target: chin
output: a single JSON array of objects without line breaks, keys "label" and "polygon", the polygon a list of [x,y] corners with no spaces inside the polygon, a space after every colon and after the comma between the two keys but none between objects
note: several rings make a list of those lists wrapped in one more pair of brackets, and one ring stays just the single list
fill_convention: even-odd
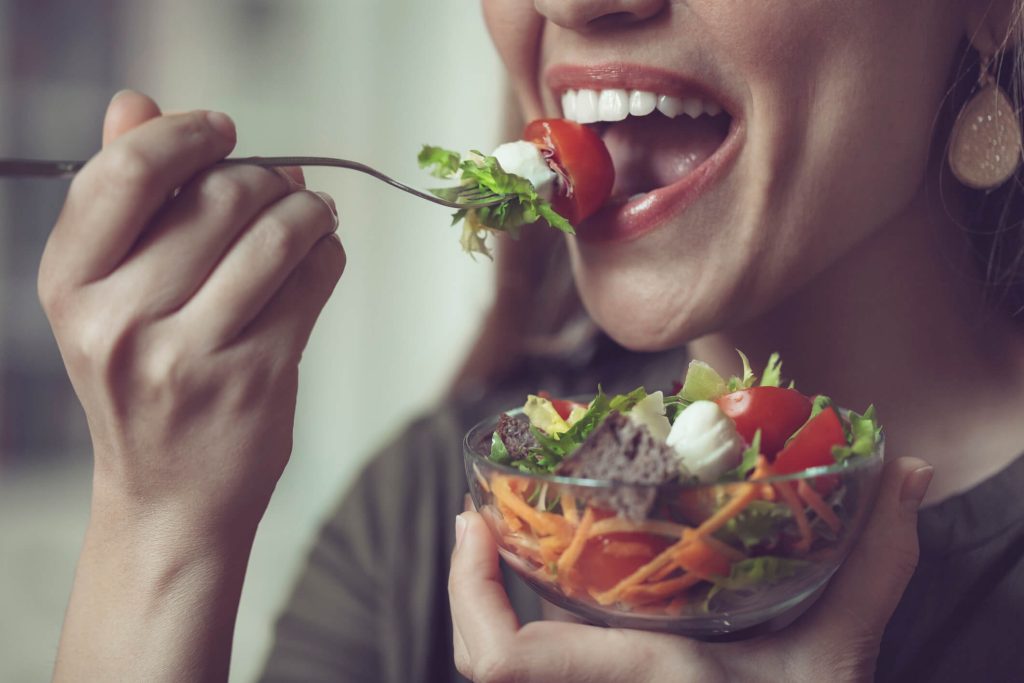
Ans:
[{"label": "chin", "polygon": [[742,287],[743,276],[724,273],[686,275],[686,267],[658,273],[656,268],[607,268],[607,264],[587,264],[574,257],[574,274],[581,300],[589,315],[601,329],[619,344],[633,351],[653,352],[680,347],[692,340],[723,329],[740,313],[732,303]]}]

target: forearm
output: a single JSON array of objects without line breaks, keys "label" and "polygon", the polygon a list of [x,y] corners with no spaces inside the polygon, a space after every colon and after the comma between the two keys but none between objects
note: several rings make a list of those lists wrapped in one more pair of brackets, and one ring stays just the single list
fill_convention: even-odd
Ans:
[{"label": "forearm", "polygon": [[62,633],[54,677],[55,681],[108,680],[188,681],[220,681],[227,680],[233,629],[253,534],[250,529],[231,539],[212,538],[203,530],[192,529],[175,516],[133,510],[124,505],[94,499],[92,515],[80,559]]}]

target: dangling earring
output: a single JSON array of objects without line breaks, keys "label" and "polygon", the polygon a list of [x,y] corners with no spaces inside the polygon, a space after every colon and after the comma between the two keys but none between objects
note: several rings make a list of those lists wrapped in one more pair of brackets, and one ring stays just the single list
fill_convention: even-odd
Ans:
[{"label": "dangling earring", "polygon": [[948,157],[950,168],[957,179],[966,186],[976,189],[989,190],[1000,186],[1015,173],[1021,162],[1022,131],[1019,119],[1004,90],[1000,87],[991,73],[992,56],[982,58],[977,91],[962,108],[952,130]]}]

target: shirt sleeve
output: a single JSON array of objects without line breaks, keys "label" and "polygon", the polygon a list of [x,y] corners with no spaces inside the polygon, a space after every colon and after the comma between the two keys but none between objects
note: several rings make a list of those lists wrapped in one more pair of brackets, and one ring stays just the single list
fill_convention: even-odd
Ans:
[{"label": "shirt sleeve", "polygon": [[449,413],[438,413],[414,423],[371,460],[323,527],[283,613],[276,624],[274,641],[262,678],[267,683],[285,681],[358,683],[369,682],[430,682],[459,680],[452,663],[450,618],[445,590],[450,554],[454,541],[453,520],[462,507],[465,488],[461,448],[462,424]]}]

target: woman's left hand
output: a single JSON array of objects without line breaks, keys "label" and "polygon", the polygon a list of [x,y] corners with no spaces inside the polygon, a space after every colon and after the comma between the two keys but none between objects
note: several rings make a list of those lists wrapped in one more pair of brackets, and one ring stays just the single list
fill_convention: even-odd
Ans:
[{"label": "woman's left hand", "polygon": [[501,582],[496,544],[482,516],[469,511],[456,518],[457,540],[448,584],[453,618],[455,663],[462,674],[478,683],[542,681],[576,682],[731,681],[862,681],[871,680],[882,634],[914,570],[918,559],[917,510],[931,477],[931,468],[921,460],[904,458],[888,462],[881,482],[878,501],[862,537],[819,601],[790,627],[764,637],[729,643],[706,643],[672,635],[549,621],[520,625]]}]

